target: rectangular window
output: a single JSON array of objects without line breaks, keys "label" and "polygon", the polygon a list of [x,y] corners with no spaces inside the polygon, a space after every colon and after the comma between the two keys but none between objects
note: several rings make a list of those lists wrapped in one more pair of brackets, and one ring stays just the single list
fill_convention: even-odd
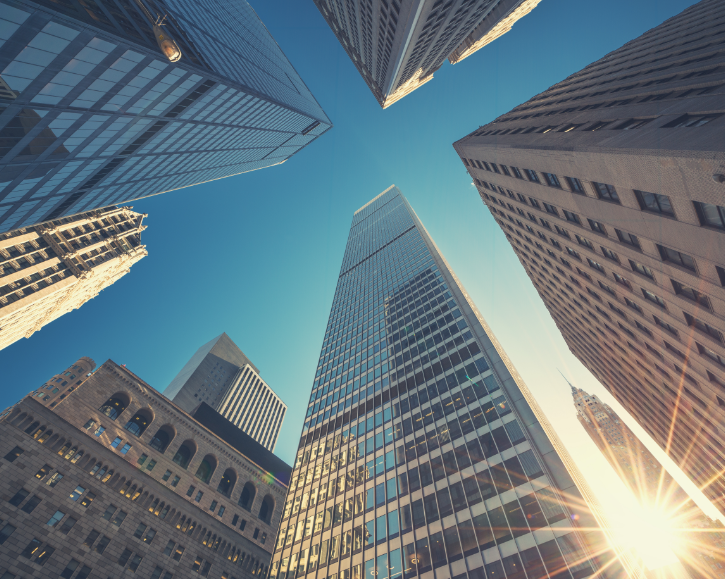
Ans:
[{"label": "rectangular window", "polygon": [[725,207],[701,202],[693,202],[701,225],[703,226],[716,228],[721,230],[725,230]]},{"label": "rectangular window", "polygon": [[694,259],[688,255],[664,246],[656,244],[663,262],[669,262],[697,273],[697,267]]},{"label": "rectangular window", "polygon": [[540,181],[537,173],[533,170],[528,169],[524,169],[527,179],[531,182],[540,183]]},{"label": "rectangular window", "polygon": [[721,332],[708,324],[697,319],[691,315],[685,312],[683,312],[686,321],[688,325],[695,328],[721,343],[723,342],[723,337]]},{"label": "rectangular window", "polygon": [[126,443],[119,451],[120,453],[125,455],[130,450],[131,446],[131,444],[130,443]]},{"label": "rectangular window", "polygon": [[73,501],[77,501],[80,496],[84,493],[86,489],[80,486],[77,486],[72,493],[71,493],[69,498]]},{"label": "rectangular window", "polygon": [[24,449],[21,448],[17,446],[16,445],[13,449],[4,456],[4,459],[11,463],[24,453]]},{"label": "rectangular window", "polygon": [[668,196],[636,190],[633,190],[642,210],[659,214],[674,218],[675,214]]},{"label": "rectangular window", "polygon": [[679,333],[675,327],[656,316],[653,316],[655,323],[659,326],[663,328],[671,334],[677,337]]},{"label": "rectangular window", "polygon": [[606,230],[603,224],[599,222],[592,220],[593,219],[589,219],[587,220],[589,224],[591,229],[596,232],[606,236],[607,235]]},{"label": "rectangular window", "polygon": [[592,182],[593,185],[597,194],[600,199],[620,204],[621,202],[615,189],[613,185],[602,183],[596,182]]},{"label": "rectangular window", "polygon": [[589,258],[587,258],[587,260],[590,266],[595,269],[606,275],[606,274],[605,270],[603,266],[597,262]]},{"label": "rectangular window", "polygon": [[636,248],[637,250],[641,249],[640,244],[638,239],[635,235],[627,233],[617,229],[615,229],[615,232],[620,242],[621,242]]},{"label": "rectangular window", "polygon": [[654,280],[655,278],[653,271],[648,267],[632,260],[629,260],[630,265],[632,270],[642,275]]},{"label": "rectangular window", "polygon": [[680,296],[692,301],[710,310],[712,310],[709,298],[700,292],[690,287],[684,285],[674,280],[671,280],[675,293]]},{"label": "rectangular window", "polygon": [[578,194],[585,195],[585,191],[583,185],[579,179],[567,176],[565,177],[571,191]]},{"label": "rectangular window", "polygon": [[696,342],[700,355],[704,356],[708,358],[712,361],[725,368],[725,358],[719,355],[710,349],[704,346]]},{"label": "rectangular window", "polygon": [[123,440],[119,437],[117,437],[112,441],[111,446],[112,448],[116,448],[122,441]]},{"label": "rectangular window", "polygon": [[720,117],[722,114],[697,114],[693,115],[689,114],[685,114],[667,124],[663,125],[663,128],[674,128],[697,127],[704,125]]},{"label": "rectangular window", "polygon": [[561,188],[561,184],[558,178],[555,174],[551,173],[543,173],[545,179],[547,184],[552,187]]},{"label": "rectangular window", "polygon": [[510,167],[515,177],[519,179],[523,179],[520,169],[514,166],[512,166]]},{"label": "rectangular window", "polygon": [[651,302],[654,303],[664,309],[666,309],[666,304],[662,298],[653,293],[646,289],[642,288],[642,292],[644,297]]},{"label": "rectangular window", "polygon": [[609,259],[618,263],[619,263],[619,258],[617,254],[609,249],[602,246],[601,248],[602,250],[603,255]]},{"label": "rectangular window", "polygon": [[48,520],[47,525],[51,527],[55,527],[65,515],[66,514],[59,510]]},{"label": "rectangular window", "polygon": [[567,220],[568,221],[581,225],[580,219],[578,215],[567,210],[563,210],[564,215]]},{"label": "rectangular window", "polygon": [[549,204],[544,202],[543,204],[546,211],[547,212],[558,217],[558,212],[557,208],[552,205]]}]

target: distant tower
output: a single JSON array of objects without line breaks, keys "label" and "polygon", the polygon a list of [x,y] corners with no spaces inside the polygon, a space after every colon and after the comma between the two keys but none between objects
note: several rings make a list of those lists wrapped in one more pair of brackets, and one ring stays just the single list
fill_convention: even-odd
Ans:
[{"label": "distant tower", "polygon": [[109,208],[94,211],[0,234],[0,350],[24,337],[28,337],[62,315],[80,307],[129,272],[131,266],[147,255],[146,247],[141,244],[141,232],[147,227],[141,224],[145,215],[131,211],[131,207]]},{"label": "distant tower", "polygon": [[430,80],[447,58],[453,65],[510,30],[514,23],[535,8],[541,0],[389,0],[355,0],[343,2],[328,0],[313,0],[381,106],[385,109]]},{"label": "distant tower", "polygon": [[612,408],[601,402],[596,395],[591,395],[569,383],[579,421],[623,482],[634,494],[642,506],[669,514],[674,526],[680,528],[677,554],[693,579],[713,577],[725,578],[725,535],[722,524],[709,518],[701,511],[638,438],[619,418]]},{"label": "distant tower", "polygon": [[225,332],[200,348],[162,393],[190,414],[204,401],[235,425],[269,450],[274,451],[287,406],[274,392],[260,376],[258,370]]}]

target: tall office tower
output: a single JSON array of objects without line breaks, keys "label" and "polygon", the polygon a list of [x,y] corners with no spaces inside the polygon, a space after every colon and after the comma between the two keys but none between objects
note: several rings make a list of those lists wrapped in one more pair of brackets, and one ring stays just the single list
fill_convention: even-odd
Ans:
[{"label": "tall office tower", "polygon": [[96,367],[96,363],[90,358],[86,357],[82,357],[74,364],[61,373],[55,375],[39,388],[28,395],[34,398],[36,401],[53,408],[70,394],[88,378]]},{"label": "tall office tower", "polygon": [[702,490],[725,514],[725,433],[717,426],[725,420],[725,175],[725,142],[721,139],[725,125],[725,53],[718,47],[725,38],[725,4],[716,0],[704,0],[453,144],[491,213],[501,227],[572,351]]},{"label": "tall office tower", "polygon": [[[122,576],[126,573],[157,579],[176,579],[266,576],[287,489],[291,468],[204,404],[191,417],[127,369],[109,360],[52,409],[31,395],[0,414],[0,514],[0,577],[55,577],[79,579]],[[86,357],[75,364],[85,366],[89,361]]]},{"label": "tall office tower", "polygon": [[146,247],[141,244],[142,221],[145,215],[134,212],[128,207],[111,207],[0,234],[0,350],[24,337],[27,338],[47,324],[82,305],[129,272],[131,266],[147,255]]},{"label": "tall office tower", "polygon": [[343,3],[330,0],[313,0],[383,109],[388,107],[430,80],[446,59],[455,64],[510,30],[514,23],[535,8],[541,0],[389,0],[356,0]]},{"label": "tall office tower", "polygon": [[[331,127],[330,121],[249,4],[243,0],[207,0],[202,4],[189,0],[2,0],[0,16],[0,232],[282,163]],[[151,28],[158,14],[165,16],[163,28]],[[156,36],[161,35],[166,53],[159,49]]]},{"label": "tall office tower", "polygon": [[258,370],[231,339],[223,333],[200,348],[162,393],[176,404],[190,413],[204,401],[235,425],[269,450],[274,451],[287,406],[261,377]]},{"label": "tall office tower", "polygon": [[577,470],[530,393],[401,192],[394,185],[355,212],[341,268],[271,568],[271,579],[311,578],[358,579],[374,576],[378,579],[524,577],[524,568],[531,578],[614,577],[623,575],[589,506],[588,491]]},{"label": "tall office tower", "polygon": [[618,475],[644,508],[648,516],[657,513],[666,520],[676,538],[674,550],[693,579],[713,577],[725,578],[725,530],[721,522],[712,520],[696,505],[629,428],[622,422],[611,407],[601,402],[597,396],[571,386],[572,395],[579,422]]}]

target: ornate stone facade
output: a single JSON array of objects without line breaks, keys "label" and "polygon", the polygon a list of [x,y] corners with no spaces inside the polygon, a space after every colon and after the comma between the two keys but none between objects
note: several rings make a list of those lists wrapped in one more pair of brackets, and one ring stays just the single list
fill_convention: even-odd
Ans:
[{"label": "ornate stone facade", "polygon": [[0,572],[23,577],[63,577],[86,578],[92,569],[94,576],[116,576],[125,568],[154,579],[193,577],[238,578],[266,574],[287,489],[288,467],[269,453],[256,463],[202,425],[124,367],[109,361],[52,408],[43,405],[37,397],[28,396],[0,415],[0,504]]},{"label": "ornate stone facade", "polygon": [[147,227],[141,224],[145,215],[134,212],[128,207],[111,207],[49,222],[41,225],[19,229],[0,235],[0,350],[24,337],[27,338],[47,324],[82,305],[129,272],[131,266],[147,255],[146,247],[141,244],[141,232]]}]

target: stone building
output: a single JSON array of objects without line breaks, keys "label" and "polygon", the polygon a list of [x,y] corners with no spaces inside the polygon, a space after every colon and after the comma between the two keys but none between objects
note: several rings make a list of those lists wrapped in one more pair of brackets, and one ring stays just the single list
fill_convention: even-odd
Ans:
[{"label": "stone building", "polygon": [[96,366],[95,362],[91,359],[87,357],[82,357],[74,364],[65,370],[53,376],[38,389],[28,395],[44,405],[53,408],[69,395],[89,377]]},{"label": "stone building", "polygon": [[634,495],[643,508],[646,516],[658,515],[670,528],[674,540],[673,549],[692,579],[725,579],[725,529],[720,521],[711,519],[692,501],[684,490],[631,430],[608,405],[595,396],[571,385],[571,391],[579,422],[625,485]]},{"label": "stone building", "polygon": [[147,227],[141,224],[146,215],[133,212],[130,207],[111,207],[0,234],[0,350],[24,337],[27,338],[47,324],[82,305],[129,272],[131,266],[147,255],[146,247],[141,244],[141,232]]},{"label": "stone building", "polygon": [[626,577],[619,555],[608,539],[606,523],[588,486],[520,376],[400,190],[393,185],[354,213],[310,398],[269,579],[370,579],[446,579],[525,578],[525,573],[532,578]]},{"label": "stone building", "polygon": [[698,486],[725,514],[725,434],[720,426],[725,419],[725,142],[722,138],[725,127],[725,4],[716,0],[703,0],[453,144],[484,202],[503,231],[571,350]]},{"label": "stone building", "polygon": [[[124,569],[154,579],[194,577],[231,578],[263,576],[267,571],[287,489],[290,468],[207,406],[197,409],[198,418],[190,416],[128,370],[109,360],[52,409],[30,395],[0,414],[0,562],[0,578],[58,577],[78,579],[122,576]],[[84,370],[93,361],[80,359]]]},{"label": "stone building", "polygon": [[316,5],[382,108],[386,108],[429,81],[447,58],[454,65],[510,30],[515,22],[533,10],[541,0],[392,0],[358,0],[343,2],[328,0],[314,0]]},{"label": "stone building", "polygon": [[0,8],[0,232],[284,163],[332,126],[329,119],[250,5],[244,0],[2,0]]},{"label": "stone building", "polygon": [[201,347],[197,351],[162,393],[187,412],[192,412],[200,403],[205,402],[270,451],[274,451],[281,427],[288,407],[261,377],[257,368],[224,332]]}]

